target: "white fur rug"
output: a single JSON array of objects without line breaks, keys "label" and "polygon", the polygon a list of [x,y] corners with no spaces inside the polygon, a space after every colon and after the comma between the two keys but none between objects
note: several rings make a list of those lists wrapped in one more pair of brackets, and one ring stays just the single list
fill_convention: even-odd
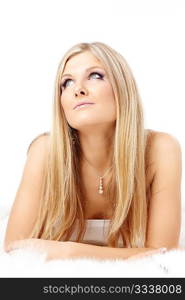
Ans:
[{"label": "white fur rug", "polygon": [[[3,251],[3,241],[8,218],[9,209],[5,208],[0,208],[0,277],[61,277],[65,278],[70,277],[78,278],[83,277],[105,277],[103,278],[112,277],[180,277],[185,277],[185,227],[184,216],[183,219],[180,241],[180,245],[183,249],[174,250],[168,251],[163,254],[155,254],[134,260],[127,261],[125,260],[107,260],[101,261],[93,259],[73,259],[45,261],[45,256],[31,250],[16,250],[9,254]],[[185,211],[183,208],[183,216]]]}]

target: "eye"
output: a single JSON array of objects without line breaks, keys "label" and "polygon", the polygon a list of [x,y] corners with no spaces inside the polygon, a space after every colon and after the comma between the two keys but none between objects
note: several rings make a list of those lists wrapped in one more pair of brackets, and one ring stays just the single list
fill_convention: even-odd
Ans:
[{"label": "eye", "polygon": [[[103,79],[104,76],[98,72],[93,72],[91,73],[90,73],[89,77],[92,75],[97,75],[100,77],[96,79]],[[61,89],[65,89],[66,87],[67,82],[73,79],[67,79],[65,80],[64,81],[61,85]]]},{"label": "eye", "polygon": [[72,79],[68,79],[64,80],[64,81],[61,85],[61,89],[65,89],[66,87],[66,83]]},{"label": "eye", "polygon": [[98,72],[92,72],[90,75],[90,76],[95,74],[101,77],[99,78],[102,79],[103,79],[103,75]]}]

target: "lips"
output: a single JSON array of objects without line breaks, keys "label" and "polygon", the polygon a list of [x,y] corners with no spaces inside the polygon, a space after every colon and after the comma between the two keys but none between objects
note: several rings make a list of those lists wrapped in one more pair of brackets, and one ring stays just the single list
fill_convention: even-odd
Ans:
[{"label": "lips", "polygon": [[88,102],[82,101],[84,102],[80,102],[73,107],[74,110],[75,108],[84,104],[95,104],[92,102]]}]

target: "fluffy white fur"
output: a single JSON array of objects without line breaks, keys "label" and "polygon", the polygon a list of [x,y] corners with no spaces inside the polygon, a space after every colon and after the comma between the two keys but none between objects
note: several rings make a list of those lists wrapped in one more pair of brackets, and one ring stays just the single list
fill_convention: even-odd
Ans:
[{"label": "fluffy white fur", "polygon": [[182,227],[180,241],[180,246],[183,249],[173,250],[169,251],[163,254],[155,254],[135,260],[125,261],[127,260],[106,260],[102,261],[88,258],[78,259],[54,260],[46,262],[45,259],[45,254],[41,254],[31,249],[24,250],[22,249],[12,251],[10,255],[3,251],[3,241],[8,219],[9,209],[2,207],[0,209],[0,277],[76,277],[74,278],[81,277],[185,277],[185,207],[183,208],[182,215]]}]

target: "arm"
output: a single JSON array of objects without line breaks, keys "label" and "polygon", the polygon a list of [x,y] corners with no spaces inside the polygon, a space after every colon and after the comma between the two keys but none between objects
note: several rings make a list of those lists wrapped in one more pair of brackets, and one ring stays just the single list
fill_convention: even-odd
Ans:
[{"label": "arm", "polygon": [[32,143],[28,153],[22,176],[11,211],[7,227],[5,236],[4,245],[5,249],[10,242],[21,239],[26,239],[29,235],[33,227],[38,212],[40,195],[41,187],[43,176],[43,171],[45,163],[47,150],[48,140],[48,136],[43,135],[36,139]]},{"label": "arm", "polygon": [[[69,242],[71,243],[70,256],[72,258],[87,257],[87,258],[91,257],[97,259],[103,260],[108,259],[128,259],[134,257],[140,257],[153,254],[156,253],[164,252],[166,248],[161,248],[157,249],[153,248],[115,248],[104,246],[98,246],[80,243]],[[49,258],[52,259],[52,257]]]},{"label": "arm", "polygon": [[178,247],[181,223],[181,186],[182,164],[182,157],[180,144],[176,138],[166,133],[158,132],[153,140],[151,158],[155,165],[155,173],[151,191],[151,196],[149,208],[148,224],[147,229],[146,247],[164,247],[171,248]]},{"label": "arm", "polygon": [[98,246],[94,245],[75,242],[67,241],[65,242],[49,240],[37,239],[27,239],[23,240],[20,240],[10,243],[6,249],[7,252],[17,249],[22,248],[33,249],[46,254],[46,259],[48,260],[59,259],[84,258],[92,258],[101,260],[110,259],[125,259],[145,256],[146,255],[151,255],[155,253],[164,252],[164,248],[159,249],[149,248],[115,248],[104,246]]}]

